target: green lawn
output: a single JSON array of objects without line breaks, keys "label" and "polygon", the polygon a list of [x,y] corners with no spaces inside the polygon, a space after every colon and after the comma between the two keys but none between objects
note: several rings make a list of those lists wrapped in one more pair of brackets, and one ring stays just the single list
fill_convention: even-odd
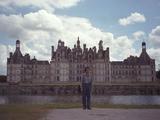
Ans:
[{"label": "green lawn", "polygon": [[1,104],[0,109],[0,119],[3,120],[37,120],[45,115],[46,112],[47,114],[48,109],[42,106],[34,105],[4,105],[2,106]]},{"label": "green lawn", "polygon": [[31,105],[27,104],[29,105],[24,104],[26,105],[20,104],[22,105],[18,104],[20,105],[0,105],[0,120],[37,120],[44,117],[44,115],[45,117],[47,113],[49,110],[60,109],[75,108],[79,108],[82,106],[79,104],[53,104],[37,105],[39,104],[35,105]]},{"label": "green lawn", "polygon": [[[45,117],[47,113],[51,110],[58,109],[62,109],[77,108],[81,108],[81,104],[79,103],[55,103],[57,104],[53,104],[37,105],[39,104],[33,105],[20,104],[18,105],[0,105],[0,120],[39,120],[41,118]],[[91,105],[95,108],[103,108],[126,109],[160,109],[160,105],[156,106],[158,105],[119,105],[101,104],[93,104],[95,105]]]}]

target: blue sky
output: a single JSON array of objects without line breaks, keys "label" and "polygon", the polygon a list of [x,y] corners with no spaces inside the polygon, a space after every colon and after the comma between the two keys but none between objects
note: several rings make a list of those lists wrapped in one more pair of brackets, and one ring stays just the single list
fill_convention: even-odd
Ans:
[{"label": "blue sky", "polygon": [[[160,11],[160,1],[158,0],[141,0],[137,1],[133,0],[123,0],[119,1],[115,0],[100,0],[102,1],[96,0],[86,0],[82,2],[77,6],[73,7],[70,9],[65,9],[57,10],[56,12],[57,14],[75,16],[83,17],[87,18],[91,21],[93,25],[100,28],[104,30],[108,30],[118,35],[128,34],[132,34],[133,32],[141,29],[142,30],[148,32],[150,32],[152,28],[160,24],[160,20],[158,11]],[[129,26],[125,28],[119,25],[117,21],[120,18],[130,15],[130,13],[134,13],[132,12],[138,12],[144,14],[147,19],[146,23],[142,24],[138,24],[133,26]]]},{"label": "blue sky", "polygon": [[23,1],[15,0],[1,0],[0,3],[0,51],[4,53],[0,57],[1,62],[0,65],[1,68],[0,73],[5,75],[6,71],[6,59],[9,51],[14,51],[15,47],[15,43],[16,39],[20,39],[22,44],[22,52],[31,54],[31,57],[35,56],[40,59],[50,59],[50,45],[57,45],[57,39],[63,39],[67,46],[73,47],[73,45],[76,41],[78,35],[83,43],[87,43],[88,47],[92,47],[93,45],[97,45],[99,40],[102,39],[105,47],[110,47],[111,55],[111,60],[122,60],[131,55],[139,56],[141,49],[141,43],[144,39],[147,42],[148,52],[150,56],[156,60],[156,64],[160,64],[160,52],[159,54],[160,46],[160,0],[137,0],[139,1],[131,0],[67,0],[34,0]]}]

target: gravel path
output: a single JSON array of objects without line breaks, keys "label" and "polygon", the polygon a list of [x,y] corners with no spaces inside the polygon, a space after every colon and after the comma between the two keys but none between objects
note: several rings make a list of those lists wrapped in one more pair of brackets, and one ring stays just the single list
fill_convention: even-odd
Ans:
[{"label": "gravel path", "polygon": [[41,120],[160,120],[160,109],[102,109],[94,108],[91,110],[73,109],[61,109],[51,110],[46,117]]}]

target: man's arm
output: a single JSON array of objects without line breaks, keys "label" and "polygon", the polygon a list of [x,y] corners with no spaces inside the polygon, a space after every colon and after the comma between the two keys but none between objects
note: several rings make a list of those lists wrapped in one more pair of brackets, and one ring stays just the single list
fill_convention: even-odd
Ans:
[{"label": "man's arm", "polygon": [[84,75],[81,80],[80,87],[82,93],[83,87],[84,79]]}]

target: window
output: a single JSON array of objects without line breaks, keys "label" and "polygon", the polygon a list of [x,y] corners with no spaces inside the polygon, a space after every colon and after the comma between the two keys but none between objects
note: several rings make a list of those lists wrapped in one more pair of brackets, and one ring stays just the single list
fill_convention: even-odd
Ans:
[{"label": "window", "polygon": [[57,81],[59,81],[59,76],[57,76]]},{"label": "window", "polygon": [[128,75],[128,71],[126,71],[126,75]]},{"label": "window", "polygon": [[77,77],[77,81],[79,81],[79,77]]},{"label": "window", "polygon": [[152,76],[154,72],[153,71],[152,69]]},{"label": "window", "polygon": [[59,74],[59,70],[57,70],[57,74]]},{"label": "window", "polygon": [[139,71],[139,76],[141,73],[141,71]]}]

